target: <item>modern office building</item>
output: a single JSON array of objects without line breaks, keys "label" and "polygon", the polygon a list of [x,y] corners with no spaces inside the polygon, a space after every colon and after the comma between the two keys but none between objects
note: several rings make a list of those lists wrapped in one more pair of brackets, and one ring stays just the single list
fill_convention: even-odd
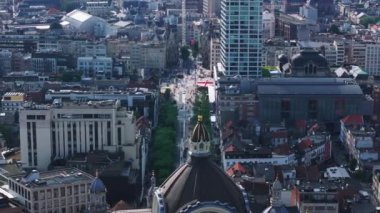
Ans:
[{"label": "modern office building", "polygon": [[263,32],[262,19],[262,0],[222,0],[221,7],[221,62],[225,70],[225,75],[230,76],[240,75],[244,78],[261,78],[262,54],[262,36]]},{"label": "modern office building", "polygon": [[[116,100],[105,101],[73,102],[61,102],[57,100],[54,101],[52,106],[48,105],[32,105],[20,110],[20,129],[21,159],[24,167],[37,168],[44,171],[54,159],[66,159],[78,154],[99,150],[111,152],[124,152],[125,159],[135,159],[139,158],[139,151],[140,146],[136,139],[136,125],[134,113],[120,106],[120,101]],[[138,159],[133,164],[138,164]]]}]

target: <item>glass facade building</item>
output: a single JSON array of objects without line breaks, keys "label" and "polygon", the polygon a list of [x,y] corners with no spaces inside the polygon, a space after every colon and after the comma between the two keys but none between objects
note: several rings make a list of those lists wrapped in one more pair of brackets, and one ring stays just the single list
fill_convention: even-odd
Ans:
[{"label": "glass facade building", "polygon": [[221,62],[225,70],[225,74],[229,76],[234,76],[239,75],[244,78],[261,78],[262,54],[262,36],[263,32],[262,19],[262,0],[222,0],[221,5]]}]

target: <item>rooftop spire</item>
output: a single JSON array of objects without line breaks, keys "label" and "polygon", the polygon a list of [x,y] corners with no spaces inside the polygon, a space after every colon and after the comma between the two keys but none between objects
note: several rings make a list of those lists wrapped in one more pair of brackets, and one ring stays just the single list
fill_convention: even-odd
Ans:
[{"label": "rooftop spire", "polygon": [[198,115],[197,118],[199,123],[203,122],[203,116],[202,115]]},{"label": "rooftop spire", "polygon": [[207,130],[203,123],[203,116],[198,114],[197,119],[198,121],[194,128],[192,135],[189,142],[190,142],[189,153],[192,156],[205,156],[209,155],[210,142],[210,138]]}]

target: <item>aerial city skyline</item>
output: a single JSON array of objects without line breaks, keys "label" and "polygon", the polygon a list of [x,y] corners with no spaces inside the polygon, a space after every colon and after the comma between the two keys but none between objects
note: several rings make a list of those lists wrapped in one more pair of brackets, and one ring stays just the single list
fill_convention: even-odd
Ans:
[{"label": "aerial city skyline", "polygon": [[380,212],[380,42],[380,4],[373,0],[118,0],[0,0],[0,212],[59,213],[283,213],[367,213]]}]

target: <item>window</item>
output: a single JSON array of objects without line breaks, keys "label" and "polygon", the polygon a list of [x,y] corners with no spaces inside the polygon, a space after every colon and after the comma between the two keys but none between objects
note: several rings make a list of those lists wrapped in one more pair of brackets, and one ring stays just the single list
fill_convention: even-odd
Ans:
[{"label": "window", "polygon": [[72,192],[72,188],[70,185],[67,189],[67,195],[70,196],[71,196]]},{"label": "window", "polygon": [[44,200],[45,198],[45,192],[46,191],[42,190],[40,192],[40,200]]},{"label": "window", "polygon": [[315,210],[318,211],[324,211],[325,210],[325,206],[315,206]]},{"label": "window", "polygon": [[36,118],[36,116],[34,115],[27,115],[27,120],[35,120]]},{"label": "window", "polygon": [[47,199],[51,199],[52,197],[51,189],[48,189],[46,195],[47,195]]},{"label": "window", "polygon": [[80,193],[85,193],[85,186],[86,185],[82,184],[80,186]]},{"label": "window", "polygon": [[290,111],[291,107],[290,100],[284,99],[285,100],[281,100],[281,118],[286,120],[290,118]]},{"label": "window", "polygon": [[45,120],[45,115],[37,115],[37,120]]},{"label": "window", "polygon": [[338,116],[343,114],[345,111],[345,100],[343,99],[336,99],[335,102],[335,112],[337,116],[338,114]]},{"label": "window", "polygon": [[75,185],[74,188],[74,194],[78,194],[79,190],[78,189],[78,185]]},{"label": "window", "polygon": [[336,210],[336,207],[334,206],[327,206],[326,209],[329,210]]},{"label": "window", "polygon": [[308,103],[308,118],[311,119],[316,119],[317,117],[318,108],[318,104],[317,100],[309,100]]},{"label": "window", "polygon": [[58,188],[56,188],[55,187],[54,191],[53,195],[54,193],[54,198],[58,198],[59,193],[58,192]]},{"label": "window", "polygon": [[118,138],[118,145],[121,145],[121,139],[122,141],[121,137],[122,138],[121,132],[121,128],[118,128],[117,134]]}]

